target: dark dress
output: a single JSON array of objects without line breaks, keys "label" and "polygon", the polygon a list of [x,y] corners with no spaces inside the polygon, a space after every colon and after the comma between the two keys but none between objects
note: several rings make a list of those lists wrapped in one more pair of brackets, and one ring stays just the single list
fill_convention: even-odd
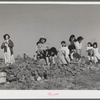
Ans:
[{"label": "dark dress", "polygon": [[70,42],[70,45],[68,47],[70,51],[70,53],[72,53],[74,49],[75,51],[76,48],[74,42]]}]

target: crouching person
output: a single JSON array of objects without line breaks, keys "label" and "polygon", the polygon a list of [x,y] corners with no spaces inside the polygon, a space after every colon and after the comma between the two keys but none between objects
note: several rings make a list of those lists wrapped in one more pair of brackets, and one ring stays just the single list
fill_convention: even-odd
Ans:
[{"label": "crouching person", "polygon": [[56,61],[55,63],[55,59],[57,56],[57,49],[54,47],[53,47],[49,49],[48,55],[50,63],[50,65],[53,64],[55,65]]},{"label": "crouching person", "polygon": [[42,57],[45,61],[46,65],[50,65],[49,60],[48,54],[50,47],[48,43],[46,43],[47,39],[43,37],[41,37],[37,43],[37,52],[36,50],[37,54],[37,59],[42,59]]},{"label": "crouching person", "polygon": [[15,62],[14,55],[13,54],[13,50],[14,44],[12,40],[10,40],[10,36],[7,34],[6,34],[3,36],[4,40],[4,41],[1,46],[1,49],[4,49],[4,53],[5,63],[8,67],[9,65],[10,64],[14,64]]},{"label": "crouching person", "polygon": [[61,44],[61,49],[60,47],[58,55],[60,59],[60,63],[66,65],[68,65],[70,63],[70,59],[69,56],[70,52],[67,46],[65,41],[62,41]]}]

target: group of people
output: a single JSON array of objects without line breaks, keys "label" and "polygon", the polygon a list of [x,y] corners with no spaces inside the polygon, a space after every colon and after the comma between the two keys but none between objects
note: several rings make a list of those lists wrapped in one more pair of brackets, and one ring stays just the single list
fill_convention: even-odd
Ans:
[{"label": "group of people", "polygon": [[63,64],[68,64],[72,61],[79,62],[81,61],[81,56],[82,46],[82,42],[83,38],[84,37],[80,36],[76,39],[75,35],[71,35],[69,39],[69,45],[67,46],[65,41],[62,41],[61,43],[61,47],[58,52],[58,55],[60,59],[60,62]]},{"label": "group of people", "polygon": [[[74,34],[69,37],[69,44],[67,45],[66,41],[61,41],[61,46],[58,51],[56,48],[57,47],[50,47],[49,43],[47,43],[47,39],[43,37],[42,36],[36,44],[36,52],[35,59],[38,60],[43,59],[45,60],[45,64],[48,65],[55,64],[55,58],[59,57],[59,62],[62,64],[67,65],[71,63],[71,61],[77,62],[77,63],[81,62],[81,57],[82,57],[81,53],[82,49],[82,42],[84,38],[81,36],[80,35],[77,39]],[[5,63],[8,67],[9,65],[10,64],[14,64],[15,62],[13,50],[14,44],[12,40],[10,38],[9,34],[5,34],[4,37],[3,35],[4,41],[1,46],[1,49],[4,49],[4,53]],[[98,46],[97,42],[94,42],[93,45],[90,41],[89,43],[88,41],[86,51],[88,54],[88,58],[89,62],[92,62],[97,63],[100,59],[100,55]]]},{"label": "group of people", "polygon": [[58,50],[54,47],[50,47],[50,45],[48,45],[47,40],[46,38],[42,37],[40,38],[36,45],[37,45],[36,55],[36,59],[41,59],[41,58],[45,59],[46,65],[50,65],[51,63],[55,64],[55,57],[58,57],[61,64],[68,65],[71,61],[75,60],[75,61],[79,62],[81,58],[82,43],[83,37],[81,36],[79,36],[76,40],[75,35],[71,35],[69,39],[69,44],[67,47],[66,41],[61,41],[61,46],[59,50]]},{"label": "group of people", "polygon": [[87,45],[86,52],[88,52],[88,61],[89,59],[90,63],[94,63],[92,62],[97,63],[100,59],[100,55],[98,46],[97,42],[94,42],[93,44],[90,42],[88,42]]},{"label": "group of people", "polygon": [[[71,35],[69,38],[69,44],[67,45],[66,41],[61,41],[61,46],[59,50],[58,50],[54,47],[49,48],[51,47],[47,44],[46,40],[47,42],[47,39],[42,37],[37,43],[37,47],[36,54],[37,52],[36,56],[38,60],[39,59],[44,58],[47,65],[51,64],[51,59],[52,61],[52,63],[55,64],[55,57],[58,57],[61,64],[67,65],[71,63],[73,61],[79,63],[81,62],[82,54],[81,55],[82,49],[82,42],[84,38],[81,36],[80,35],[77,39],[75,36],[76,35]],[[88,57],[88,59],[90,63],[97,63],[100,59],[100,55],[98,45],[96,41],[95,43],[94,41],[93,46],[91,42],[89,42],[88,41],[86,50]]]},{"label": "group of people", "polygon": [[47,65],[51,65],[49,64],[53,63],[55,64],[55,60],[54,59],[57,54],[57,51],[55,47],[49,47],[51,46],[47,43],[47,39],[43,37],[42,36],[36,44],[37,45],[36,48],[36,59],[40,59],[43,58],[45,60],[46,64]]}]

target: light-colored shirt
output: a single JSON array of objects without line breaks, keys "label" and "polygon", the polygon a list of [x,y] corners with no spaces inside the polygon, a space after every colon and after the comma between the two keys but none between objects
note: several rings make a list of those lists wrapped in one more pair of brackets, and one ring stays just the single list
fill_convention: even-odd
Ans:
[{"label": "light-colored shirt", "polygon": [[99,48],[93,48],[95,56],[96,55],[100,54],[99,53]]},{"label": "light-colored shirt", "polygon": [[77,40],[75,43],[76,50],[77,49],[78,50],[82,49],[82,41],[80,44]]},{"label": "light-colored shirt", "polygon": [[50,45],[47,43],[41,44],[43,43],[39,43],[36,48],[36,51],[41,52],[39,51],[50,49]]},{"label": "light-colored shirt", "polygon": [[64,55],[68,56],[70,52],[67,46],[66,47],[62,47],[59,49],[60,53],[64,54]]},{"label": "light-colored shirt", "polygon": [[86,51],[91,50],[93,50],[93,47],[88,47],[87,46]]}]

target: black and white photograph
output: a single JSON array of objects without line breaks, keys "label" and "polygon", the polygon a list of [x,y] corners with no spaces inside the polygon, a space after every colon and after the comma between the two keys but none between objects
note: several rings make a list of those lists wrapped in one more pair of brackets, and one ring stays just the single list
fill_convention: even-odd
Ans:
[{"label": "black and white photograph", "polygon": [[[0,4],[0,90],[100,90],[100,5],[96,5],[92,4],[91,5],[85,4],[56,4]],[[58,95],[56,92],[54,95]],[[49,93],[48,95],[53,95]]]}]

